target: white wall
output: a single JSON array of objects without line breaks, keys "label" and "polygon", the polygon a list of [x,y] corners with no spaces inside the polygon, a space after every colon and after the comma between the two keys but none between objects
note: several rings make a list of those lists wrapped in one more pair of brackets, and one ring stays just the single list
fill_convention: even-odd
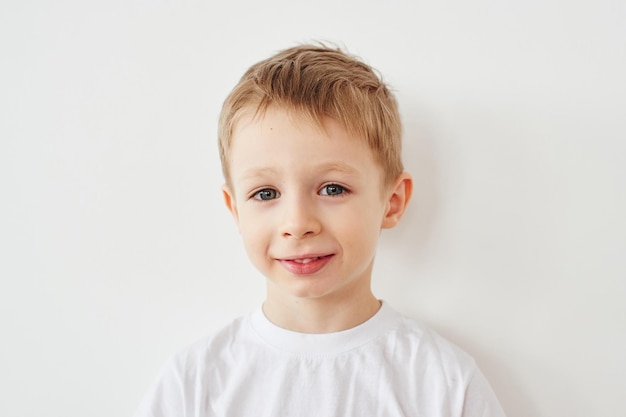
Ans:
[{"label": "white wall", "polygon": [[406,164],[417,180],[416,197],[402,226],[383,235],[375,274],[376,293],[401,311],[427,323],[474,355],[494,386],[509,416],[624,416],[626,353],[626,205],[624,155],[626,148],[626,5],[617,1],[406,1],[320,0],[304,3],[283,0],[215,2],[185,1],[12,1],[0,3],[0,416],[129,416],[163,362],[175,351],[255,307],[263,300],[263,279],[248,265],[234,226],[220,200],[221,176],[215,142],[216,119],[221,102],[244,70],[255,61],[303,40],[324,39],[341,43],[380,70],[397,91],[406,125]]}]

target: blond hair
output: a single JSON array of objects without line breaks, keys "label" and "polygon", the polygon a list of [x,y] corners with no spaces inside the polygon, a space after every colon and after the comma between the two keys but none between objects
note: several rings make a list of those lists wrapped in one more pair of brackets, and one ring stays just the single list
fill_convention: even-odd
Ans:
[{"label": "blond hair", "polygon": [[243,114],[250,111],[256,116],[262,115],[271,106],[277,106],[296,111],[323,127],[323,117],[331,117],[340,123],[352,136],[365,139],[383,170],[385,184],[391,183],[403,170],[401,155],[401,123],[396,99],[374,70],[369,65],[337,48],[333,48],[322,45],[303,45],[284,50],[271,57],[252,66],[246,72],[224,102],[219,121],[218,134],[221,163],[226,182],[230,183],[229,156],[234,128]]}]

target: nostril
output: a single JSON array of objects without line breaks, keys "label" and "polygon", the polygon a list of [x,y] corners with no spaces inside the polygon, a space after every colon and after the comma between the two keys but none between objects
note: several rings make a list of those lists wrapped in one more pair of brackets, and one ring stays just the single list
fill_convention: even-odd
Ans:
[{"label": "nostril", "polygon": [[282,235],[286,237],[301,238],[312,236],[316,234],[317,233],[313,230],[306,230],[308,231],[301,232],[297,232],[291,231],[293,232],[284,232]]},{"label": "nostril", "polygon": [[281,227],[280,226],[281,236],[290,237],[298,239],[316,235],[321,229],[321,225],[319,219],[316,214],[314,206],[311,201],[300,199],[295,200],[292,202],[286,198],[283,204],[285,210],[282,214]]}]

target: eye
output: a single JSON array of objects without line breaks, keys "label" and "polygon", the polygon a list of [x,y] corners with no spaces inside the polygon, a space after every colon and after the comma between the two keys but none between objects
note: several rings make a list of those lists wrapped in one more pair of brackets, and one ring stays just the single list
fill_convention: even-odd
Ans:
[{"label": "eye", "polygon": [[254,193],[252,197],[257,200],[266,201],[275,199],[279,197],[280,193],[279,192],[275,190],[270,188],[266,188],[258,191]]},{"label": "eye", "polygon": [[329,196],[338,196],[348,191],[342,186],[337,184],[329,184],[324,186],[323,186],[321,190],[320,191],[320,195]]}]

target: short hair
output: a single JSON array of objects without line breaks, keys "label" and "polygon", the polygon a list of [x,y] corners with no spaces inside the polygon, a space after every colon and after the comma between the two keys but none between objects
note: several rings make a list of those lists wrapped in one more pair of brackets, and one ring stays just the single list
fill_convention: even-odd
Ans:
[{"label": "short hair", "polygon": [[401,142],[402,128],[396,99],[382,79],[373,68],[357,58],[339,49],[320,44],[296,46],[282,51],[267,59],[261,61],[249,68],[225,100],[219,119],[218,140],[223,173],[226,183],[230,184],[229,157],[233,133],[237,123],[243,114],[251,111],[254,117],[262,116],[271,105],[292,110],[309,118],[319,126],[323,127],[323,119],[328,116],[339,122],[351,136],[365,139],[383,171],[384,183],[389,185],[403,170],[401,155]]}]

